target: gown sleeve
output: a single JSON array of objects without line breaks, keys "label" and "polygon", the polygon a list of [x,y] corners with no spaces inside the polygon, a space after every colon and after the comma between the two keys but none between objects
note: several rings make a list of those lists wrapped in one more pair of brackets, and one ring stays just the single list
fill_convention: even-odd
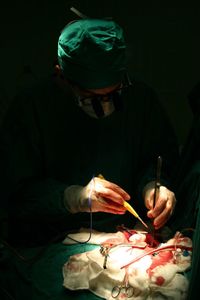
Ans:
[{"label": "gown sleeve", "polygon": [[140,134],[142,136],[140,157],[142,158],[141,161],[140,171],[138,175],[138,193],[142,198],[142,193],[144,186],[148,183],[156,179],[156,174],[157,160],[158,156],[162,156],[161,184],[167,187],[172,190],[174,189],[173,183],[175,178],[173,178],[175,167],[179,160],[179,154],[177,137],[174,131],[173,127],[169,118],[165,110],[153,89],[147,87],[145,93],[145,107],[143,111],[143,123]]},{"label": "gown sleeve", "polygon": [[64,190],[67,186],[67,184],[57,179],[46,176],[45,162],[42,147],[42,142],[39,124],[33,103],[27,99],[23,94],[14,99],[1,128],[1,141],[0,146],[1,168],[0,176],[1,188],[1,200],[2,206],[6,207],[10,213],[20,218],[33,218],[37,215],[37,218],[54,218],[57,216],[68,214],[63,202],[63,198]]}]

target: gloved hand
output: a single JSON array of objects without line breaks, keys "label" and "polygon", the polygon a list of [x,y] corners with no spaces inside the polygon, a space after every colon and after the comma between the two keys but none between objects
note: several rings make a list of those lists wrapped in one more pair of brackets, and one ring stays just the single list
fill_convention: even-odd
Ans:
[{"label": "gloved hand", "polygon": [[175,194],[167,188],[164,186],[160,186],[158,195],[154,208],[153,207],[154,196],[155,186],[155,182],[149,182],[145,187],[143,192],[144,198],[144,203],[148,210],[147,215],[150,218],[154,219],[153,226],[154,224],[155,229],[158,229],[164,226],[172,214],[174,210],[176,202]]},{"label": "gloved hand", "polygon": [[124,200],[130,200],[130,195],[117,185],[104,179],[98,177],[94,177],[85,187],[76,185],[69,186],[64,193],[64,202],[66,207],[71,213],[84,212],[90,212],[90,208],[89,199],[91,200],[91,208],[92,212],[103,212],[117,214],[123,214],[127,211],[122,204]]}]

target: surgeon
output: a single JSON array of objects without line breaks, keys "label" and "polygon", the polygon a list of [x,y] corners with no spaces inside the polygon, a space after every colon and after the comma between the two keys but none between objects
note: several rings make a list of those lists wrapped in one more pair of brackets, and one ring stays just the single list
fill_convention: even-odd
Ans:
[{"label": "surgeon", "polygon": [[[12,243],[37,244],[44,243],[60,232],[91,226],[100,231],[115,231],[117,225],[123,224],[133,228],[137,220],[127,212],[122,202],[127,200],[144,219],[152,221],[157,230],[166,224],[174,210],[176,201],[171,180],[178,153],[176,137],[165,112],[152,88],[133,78],[127,66],[126,47],[123,30],[114,20],[85,18],[75,20],[64,27],[58,39],[58,62],[55,67],[55,73],[36,85],[22,92],[16,96],[7,114],[1,129],[0,155],[1,159],[1,200],[9,215],[8,235]],[[157,156],[162,156],[161,186],[154,206],[154,192]],[[90,216],[92,211],[92,221]]]}]

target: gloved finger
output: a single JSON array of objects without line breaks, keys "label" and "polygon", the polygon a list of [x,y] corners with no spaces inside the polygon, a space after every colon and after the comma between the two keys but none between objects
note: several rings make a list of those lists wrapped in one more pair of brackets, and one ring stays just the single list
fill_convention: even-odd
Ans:
[{"label": "gloved finger", "polygon": [[167,196],[159,195],[155,204],[155,207],[152,209],[148,211],[147,216],[150,218],[155,218],[160,215],[165,208],[166,207],[166,203],[168,199],[167,200]]},{"label": "gloved finger", "polygon": [[[169,190],[164,186],[161,186],[159,190],[158,196],[155,201],[154,206],[155,204],[154,208],[151,208],[148,213],[148,217],[152,218],[156,218],[165,208],[166,204],[167,206],[167,201],[170,200],[169,202],[172,206],[173,202],[173,198],[175,199],[174,193]],[[154,193],[153,195],[153,203],[154,201]]]},{"label": "gloved finger", "polygon": [[171,215],[171,207],[167,205],[166,206],[164,210],[163,210],[161,214],[157,215],[159,216],[155,218],[153,224],[156,230],[157,229],[158,229],[165,225],[166,221],[167,222]]},{"label": "gloved finger", "polygon": [[175,203],[175,199],[172,194],[170,196],[167,201],[165,207],[161,213],[159,215],[155,217],[154,221],[154,225],[156,229],[158,229],[164,226],[167,221],[168,221],[172,214],[174,209]]},{"label": "gloved finger", "polygon": [[130,195],[125,191],[117,185],[106,180],[96,177],[95,180],[95,186],[94,184],[95,191],[97,196],[101,196],[103,198],[109,199],[117,203],[122,204],[124,200],[130,200]]},{"label": "gloved finger", "polygon": [[98,178],[100,177],[95,177],[95,186],[99,184],[99,182],[101,187],[103,185],[104,187],[109,189],[112,190],[120,195],[121,195],[121,197],[125,200],[129,200],[130,198],[130,196],[126,191],[116,184],[111,182],[104,179]]},{"label": "gloved finger", "polygon": [[127,211],[126,210],[122,205],[116,203],[111,200],[100,197],[99,197],[97,201],[92,201],[92,211],[95,212],[103,212],[117,214],[123,214]]},{"label": "gloved finger", "polygon": [[153,189],[149,190],[145,195],[145,199],[144,200],[146,208],[150,210],[153,209],[154,199],[154,193],[155,189]]}]

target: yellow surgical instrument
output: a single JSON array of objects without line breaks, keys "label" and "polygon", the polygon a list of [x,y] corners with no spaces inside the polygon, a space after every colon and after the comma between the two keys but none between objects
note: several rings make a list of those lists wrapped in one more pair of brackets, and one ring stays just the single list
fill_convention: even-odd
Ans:
[{"label": "yellow surgical instrument", "polygon": [[[124,200],[123,203],[123,205],[126,209],[127,210],[133,215],[147,228],[148,228],[147,224],[141,219],[137,213],[133,208],[128,202]],[[106,179],[102,176],[104,175],[99,174],[98,177],[102,179]]]}]

